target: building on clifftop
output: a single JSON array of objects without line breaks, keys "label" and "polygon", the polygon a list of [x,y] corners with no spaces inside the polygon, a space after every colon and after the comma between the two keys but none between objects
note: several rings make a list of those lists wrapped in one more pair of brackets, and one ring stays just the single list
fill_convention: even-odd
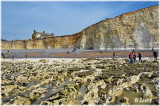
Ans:
[{"label": "building on clifftop", "polygon": [[36,31],[35,29],[32,35],[32,39],[41,39],[45,38],[54,37],[54,33],[45,33],[45,31],[41,32],[36,32]]}]

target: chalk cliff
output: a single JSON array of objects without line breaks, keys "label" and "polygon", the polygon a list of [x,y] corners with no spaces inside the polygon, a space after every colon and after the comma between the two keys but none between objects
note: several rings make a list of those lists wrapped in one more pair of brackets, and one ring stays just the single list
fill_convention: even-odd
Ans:
[{"label": "chalk cliff", "polygon": [[100,22],[90,26],[86,28],[82,31],[78,33],[73,35],[63,36],[52,37],[44,39],[38,40],[32,40],[12,41],[2,41],[2,45],[1,48],[4,49],[39,49],[60,48],[74,48],[72,47],[83,49],[91,49],[102,50],[113,49],[134,48],[142,49],[147,48],[158,48],[159,44],[159,9],[158,11],[159,6],[155,6],[147,8],[146,8],[131,12],[123,14],[114,18],[104,20]]}]

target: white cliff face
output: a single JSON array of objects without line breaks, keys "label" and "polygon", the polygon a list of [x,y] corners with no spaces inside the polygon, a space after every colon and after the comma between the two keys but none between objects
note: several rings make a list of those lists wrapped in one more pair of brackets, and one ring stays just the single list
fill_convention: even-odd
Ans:
[{"label": "white cliff face", "polygon": [[[121,15],[111,19],[107,19],[91,26],[83,30],[86,32],[86,36],[85,49],[96,49],[100,50],[109,49],[117,49],[134,48],[141,49],[158,48],[159,44],[159,32],[158,25],[159,21],[158,16],[159,12],[158,11],[158,6],[154,6],[154,7],[145,8],[143,9],[124,14]],[[85,42],[83,38],[81,43]],[[83,48],[84,50],[84,45]]]},{"label": "white cliff face", "polygon": [[84,50],[85,48],[86,42],[86,38],[85,31],[83,31],[83,34],[81,39],[80,48]]},{"label": "white cliff face", "polygon": [[119,37],[115,34],[112,40],[113,47],[111,48],[123,48],[123,44]]},{"label": "white cliff face", "polygon": [[137,28],[134,33],[135,39],[136,37],[137,48],[150,48],[154,47],[154,41],[153,37],[150,32],[148,28],[145,23],[141,23]]}]

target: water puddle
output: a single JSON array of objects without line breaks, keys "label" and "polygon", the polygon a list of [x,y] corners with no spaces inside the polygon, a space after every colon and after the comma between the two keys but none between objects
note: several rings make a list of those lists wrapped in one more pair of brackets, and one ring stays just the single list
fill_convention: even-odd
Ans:
[{"label": "water puddle", "polygon": [[135,98],[142,98],[142,92],[138,91],[140,92],[128,91],[124,91],[122,95],[122,97],[126,97],[129,98],[129,103],[132,104],[137,104],[135,102]]},{"label": "water puddle", "polygon": [[153,91],[157,91],[158,92],[154,86],[154,85],[150,79],[146,78],[145,78],[142,80],[143,84],[144,82],[146,86],[149,87],[150,90]]},{"label": "water puddle", "polygon": [[59,88],[61,88],[70,83],[69,79],[71,78],[66,78],[66,79],[65,83],[61,84]]},{"label": "water puddle", "polygon": [[3,105],[7,103],[12,99],[15,99],[13,98],[17,96],[9,96],[8,98],[1,100],[3,101],[2,104]]},{"label": "water puddle", "polygon": [[8,74],[4,77],[7,79],[8,79],[13,75],[10,73],[6,73]]},{"label": "water puddle", "polygon": [[54,94],[57,93],[52,91],[53,86],[52,85],[48,87],[47,90],[48,92],[43,93],[45,94],[45,97],[41,98],[38,98],[34,103],[33,101],[32,105],[39,105],[41,102],[50,97]]},{"label": "water puddle", "polygon": [[[32,92],[33,90],[28,91],[27,93],[18,93],[17,95],[14,95],[17,91],[16,91],[13,93],[10,96],[2,100],[4,105],[5,104],[10,101],[11,99],[14,99],[14,97],[16,97],[16,96],[25,96]],[[34,81],[32,81],[23,87],[27,87],[25,89],[23,89],[23,91],[34,85],[36,85],[39,84],[40,82],[34,82]],[[13,96],[14,95],[14,96]]]},{"label": "water puddle", "polygon": [[[127,97],[129,99],[129,103],[132,105],[150,105],[150,103],[148,102],[141,102],[143,95],[141,91],[137,92],[133,91],[123,91],[122,95],[121,96],[118,100],[119,102],[117,103],[120,103],[119,99],[120,100],[124,98],[122,97]],[[135,101],[138,100],[137,102]]]},{"label": "water puddle", "polygon": [[31,82],[24,86],[25,88],[26,86],[26,89],[34,85],[40,84],[40,82],[36,82],[32,81]]},{"label": "water puddle", "polygon": [[[69,82],[69,78],[67,78],[65,82],[66,83],[61,84],[58,88],[57,84],[56,86],[57,82],[56,80],[55,83],[55,84],[53,87],[52,85],[47,88],[47,92],[43,93],[45,94],[45,97],[38,99],[34,102],[33,101],[32,105],[38,105],[43,101],[50,98],[51,97],[62,90],[63,87],[68,84],[72,83],[73,82]],[[51,89],[55,88],[55,90],[54,91]]]},{"label": "water puddle", "polygon": [[20,72],[16,72],[11,75],[15,77],[18,76],[19,76]]},{"label": "water puddle", "polygon": [[81,104],[81,101],[86,93],[86,85],[82,85],[82,86],[79,90],[79,94],[76,99],[75,101],[75,105],[77,105]]}]

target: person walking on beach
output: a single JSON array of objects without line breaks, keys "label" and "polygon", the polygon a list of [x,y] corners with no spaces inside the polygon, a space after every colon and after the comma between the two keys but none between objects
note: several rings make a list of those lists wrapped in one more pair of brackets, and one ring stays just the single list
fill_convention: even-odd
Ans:
[{"label": "person walking on beach", "polygon": [[99,51],[99,54],[102,54],[102,51]]},{"label": "person walking on beach", "polygon": [[133,49],[134,54],[135,52],[135,50]]},{"label": "person walking on beach", "polygon": [[15,60],[18,60],[18,58],[16,54],[15,55]]},{"label": "person walking on beach", "polygon": [[133,58],[135,62],[136,60],[136,54],[134,52]]},{"label": "person walking on beach", "polygon": [[3,60],[5,57],[4,53],[3,52],[2,54]]},{"label": "person walking on beach", "polygon": [[152,52],[154,50],[152,47]]},{"label": "person walking on beach", "polygon": [[139,62],[142,62],[141,55],[140,51],[139,53],[138,51]]},{"label": "person walking on beach", "polygon": [[157,58],[157,54],[158,55],[156,51],[153,52],[154,59],[156,62]]},{"label": "person walking on beach", "polygon": [[27,60],[27,52],[25,55],[25,56]]},{"label": "person walking on beach", "polygon": [[133,64],[133,51],[130,55],[130,63]]},{"label": "person walking on beach", "polygon": [[14,60],[14,55],[12,55],[12,60]]},{"label": "person walking on beach", "polygon": [[113,54],[113,59],[115,59],[115,51]]}]

